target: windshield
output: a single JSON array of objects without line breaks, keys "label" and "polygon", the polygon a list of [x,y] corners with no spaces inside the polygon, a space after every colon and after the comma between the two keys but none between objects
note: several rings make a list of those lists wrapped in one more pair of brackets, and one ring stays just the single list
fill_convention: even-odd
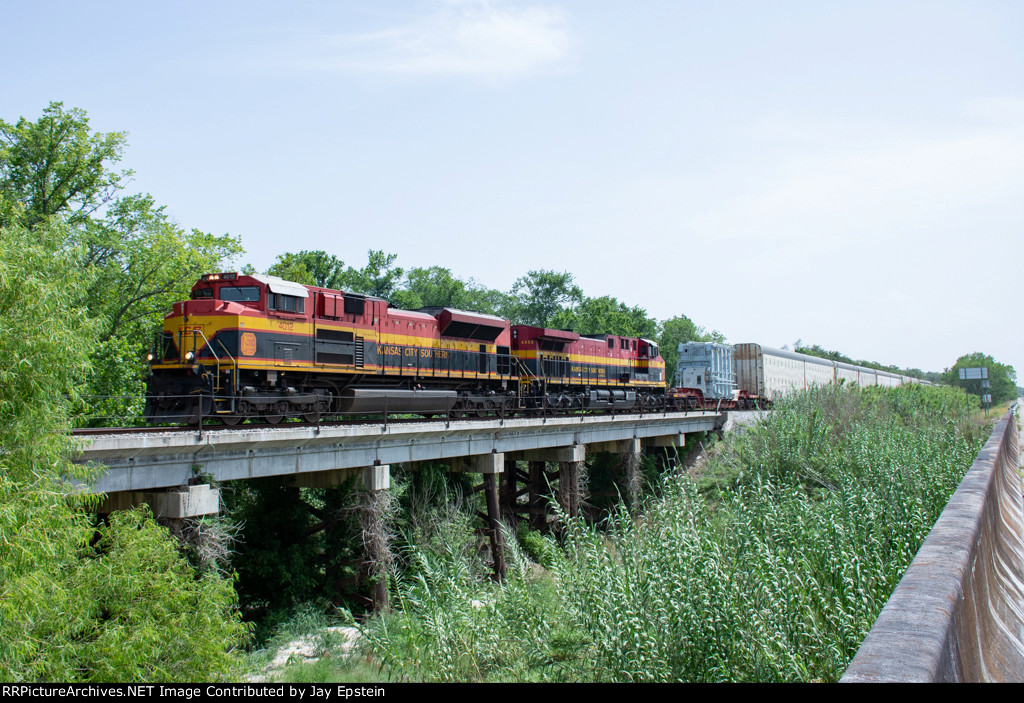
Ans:
[{"label": "windshield", "polygon": [[254,286],[241,286],[237,287],[227,286],[222,286],[219,291],[219,299],[223,301],[242,302],[258,302],[260,299],[260,292],[258,287]]}]

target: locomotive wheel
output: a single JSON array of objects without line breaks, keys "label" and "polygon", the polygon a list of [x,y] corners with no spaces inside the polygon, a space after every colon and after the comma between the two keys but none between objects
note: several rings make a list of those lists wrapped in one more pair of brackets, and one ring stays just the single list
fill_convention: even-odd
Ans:
[{"label": "locomotive wheel", "polygon": [[268,424],[275,425],[281,423],[287,413],[288,405],[285,401],[279,401],[274,407],[274,411],[269,411],[262,417]]},{"label": "locomotive wheel", "polygon": [[219,417],[223,424],[227,426],[236,426],[242,423],[245,418],[241,416],[237,415],[224,415]]}]

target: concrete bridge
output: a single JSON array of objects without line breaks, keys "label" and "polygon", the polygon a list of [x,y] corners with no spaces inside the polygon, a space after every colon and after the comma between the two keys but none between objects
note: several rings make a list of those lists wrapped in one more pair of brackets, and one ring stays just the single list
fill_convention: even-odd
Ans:
[{"label": "concrete bridge", "polygon": [[102,463],[109,468],[95,483],[93,489],[108,495],[104,512],[146,502],[162,517],[189,517],[216,512],[217,492],[202,484],[283,475],[295,486],[329,487],[357,477],[369,491],[386,489],[390,482],[390,465],[437,461],[451,462],[453,470],[493,475],[504,472],[506,462],[525,461],[581,462],[585,452],[610,452],[626,455],[638,454],[644,446],[684,446],[686,434],[713,430],[722,419],[716,412],[577,415],[568,417],[483,419],[452,421],[377,422],[372,424],[307,426],[251,426],[219,431],[172,430],[156,433],[95,435],[83,440],[75,461]]},{"label": "concrete bridge", "polygon": [[[481,474],[486,497],[488,530],[496,578],[504,578],[505,566],[501,519],[527,519],[532,528],[543,528],[547,521],[549,485],[557,481],[559,502],[566,515],[577,515],[580,503],[580,473],[587,452],[607,452],[622,456],[625,495],[639,482],[639,456],[645,446],[682,447],[686,434],[714,430],[723,418],[716,412],[695,412],[439,421],[387,422],[315,426],[247,427],[213,432],[181,431],[98,435],[83,443],[75,461],[103,463],[108,467],[92,488],[107,495],[100,512],[109,512],[147,503],[158,517],[175,519],[217,513],[220,493],[209,483],[277,476],[293,487],[330,488],[355,479],[373,494],[390,488],[390,465],[398,464],[415,469],[421,462],[448,462],[452,471]],[[381,576],[388,554],[371,551],[386,548],[386,541],[364,532],[367,563],[382,571],[368,576]],[[373,578],[375,608],[387,604],[386,578]],[[548,473],[548,463],[558,464],[555,474]]]}]

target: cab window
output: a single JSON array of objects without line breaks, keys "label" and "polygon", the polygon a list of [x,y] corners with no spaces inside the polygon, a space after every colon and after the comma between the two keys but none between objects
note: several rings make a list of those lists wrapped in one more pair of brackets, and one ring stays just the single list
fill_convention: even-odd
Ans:
[{"label": "cab window", "polygon": [[270,293],[270,309],[283,312],[296,313],[304,313],[304,299],[296,296],[291,296],[282,294]]},{"label": "cab window", "polygon": [[219,299],[223,301],[240,302],[258,302],[260,299],[260,291],[258,287],[252,286],[242,286],[238,287],[226,286],[222,286],[219,291]]}]

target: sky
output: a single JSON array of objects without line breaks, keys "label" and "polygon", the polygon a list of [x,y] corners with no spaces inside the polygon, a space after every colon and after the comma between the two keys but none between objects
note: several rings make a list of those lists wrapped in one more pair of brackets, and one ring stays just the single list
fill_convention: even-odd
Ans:
[{"label": "sky", "polygon": [[1015,367],[1024,386],[1021,277],[1024,243],[1024,2],[819,1],[396,0],[391,2],[56,2],[4,3],[5,32],[0,47],[0,120],[36,119],[51,100],[87,111],[93,131],[129,133],[123,166],[136,171],[129,191],[151,193],[183,227],[240,237],[247,252],[241,261],[264,271],[282,252],[321,248],[360,268],[370,248],[397,254],[400,267],[443,265],[462,278],[505,291],[530,269],[570,271],[588,296],[611,295],[662,320],[681,313],[736,342],[792,346],[796,340],[887,364],[941,371],[966,352],[981,351]]}]

